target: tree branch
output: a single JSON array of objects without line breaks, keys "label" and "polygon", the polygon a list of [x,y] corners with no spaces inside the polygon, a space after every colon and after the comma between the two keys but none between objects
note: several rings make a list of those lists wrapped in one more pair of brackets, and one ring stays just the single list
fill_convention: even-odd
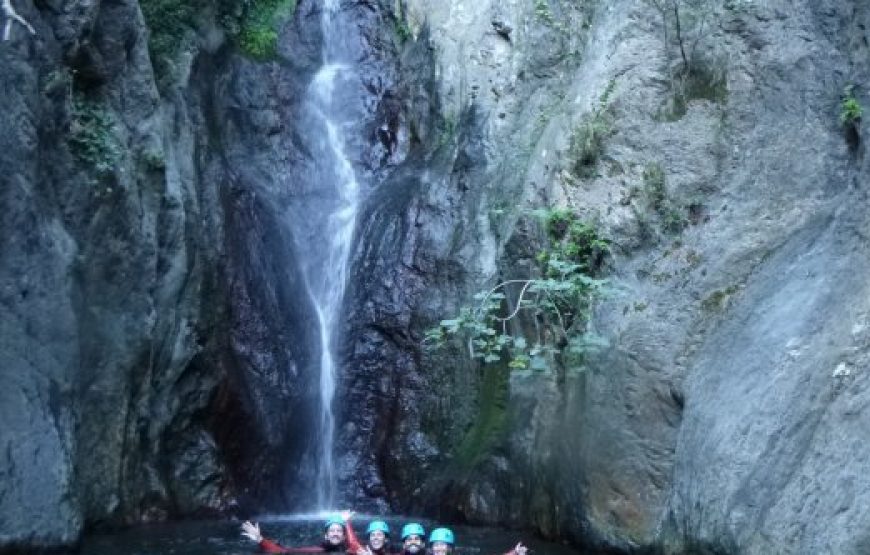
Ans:
[{"label": "tree branch", "polygon": [[525,293],[534,280],[528,280],[523,287],[519,294],[516,307],[512,313],[505,318],[495,317],[497,321],[506,322],[514,318],[517,314],[523,307],[522,304],[524,297]]},{"label": "tree branch", "polygon": [[520,301],[522,300],[522,296],[530,283],[535,280],[513,279],[499,283],[492,288],[484,295],[475,312],[475,318],[479,318],[483,313],[486,307],[486,303],[491,295],[495,293],[499,289],[513,283],[524,283],[525,285],[520,296]]},{"label": "tree branch", "polygon": [[2,0],[2,10],[6,17],[6,21],[3,34],[3,41],[7,41],[10,39],[12,24],[16,21],[26,28],[31,34],[35,35],[36,32],[29,22],[19,15],[12,5],[11,0]]}]

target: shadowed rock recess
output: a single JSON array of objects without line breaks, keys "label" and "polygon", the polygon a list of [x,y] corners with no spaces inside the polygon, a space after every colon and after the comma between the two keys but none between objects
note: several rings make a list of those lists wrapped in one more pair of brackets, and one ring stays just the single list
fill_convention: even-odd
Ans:
[{"label": "shadowed rock recess", "polygon": [[[347,0],[339,11],[344,50],[354,54],[360,82],[342,91],[347,150],[364,190],[340,339],[337,456],[343,501],[360,509],[416,511],[442,519],[530,528],[580,546],[619,553],[714,554],[826,553],[844,555],[870,553],[870,441],[870,211],[862,118],[843,116],[844,96],[870,104],[870,6],[862,0],[533,0]],[[294,210],[318,167],[307,146],[305,90],[321,61],[320,1],[289,2],[205,0],[11,0],[35,33],[13,21],[9,40],[0,42],[2,97],[0,159],[0,551],[73,545],[89,529],[169,518],[309,508],[313,489],[319,346],[316,316],[304,291],[290,219],[311,216]],[[568,208],[610,243],[601,271],[611,291],[597,303],[588,326],[606,343],[577,360],[559,357],[547,371],[519,371],[471,360],[463,344],[424,350],[424,333],[500,281],[531,276],[548,235],[533,214],[540,208]],[[253,15],[274,10],[273,29],[251,28]]]}]

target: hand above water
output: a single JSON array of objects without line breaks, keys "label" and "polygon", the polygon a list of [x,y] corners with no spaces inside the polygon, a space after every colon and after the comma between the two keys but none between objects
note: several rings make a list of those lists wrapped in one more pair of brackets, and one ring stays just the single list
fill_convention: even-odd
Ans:
[{"label": "hand above water", "polygon": [[263,539],[259,527],[259,525],[250,521],[246,521],[241,526],[242,530],[241,534],[255,542],[260,543]]},{"label": "hand above water", "polygon": [[346,521],[349,521],[355,513],[353,511],[349,510],[344,510],[340,512],[340,516]]},{"label": "hand above water", "polygon": [[515,555],[526,555],[528,550],[528,549],[525,545],[524,547],[520,541],[514,548],[512,552]]}]

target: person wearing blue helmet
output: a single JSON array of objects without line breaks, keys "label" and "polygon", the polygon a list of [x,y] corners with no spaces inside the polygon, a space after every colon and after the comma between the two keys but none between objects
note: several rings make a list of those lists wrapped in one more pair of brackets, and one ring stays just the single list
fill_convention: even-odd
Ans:
[{"label": "person wearing blue helmet", "polygon": [[423,526],[418,523],[409,523],[404,525],[401,531],[402,549],[402,555],[416,555],[425,553],[425,531]]},{"label": "person wearing blue helmet", "polygon": [[[451,529],[442,527],[432,530],[429,536],[430,555],[449,555],[453,551],[455,544],[455,536]],[[504,555],[527,555],[527,548],[519,542],[513,549]]]},{"label": "person wearing blue helmet", "polygon": [[261,550],[266,553],[343,553],[357,555],[366,552],[356,537],[350,522],[353,512],[345,511],[340,514],[329,517],[324,524],[324,533],[322,542],[319,546],[296,547],[286,547],[263,537],[258,524],[247,521],[242,524],[242,535],[258,543]]},{"label": "person wearing blue helmet", "polygon": [[430,551],[432,554],[445,555],[452,552],[455,542],[455,538],[452,530],[443,527],[432,530],[429,536]]},{"label": "person wearing blue helmet", "polygon": [[367,538],[366,555],[385,555],[392,552],[388,545],[390,533],[390,529],[387,523],[382,520],[374,520],[368,526],[366,532]]}]

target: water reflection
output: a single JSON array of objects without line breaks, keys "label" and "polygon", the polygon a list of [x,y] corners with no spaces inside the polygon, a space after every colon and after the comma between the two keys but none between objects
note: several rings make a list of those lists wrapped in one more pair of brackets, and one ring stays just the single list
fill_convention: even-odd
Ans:
[{"label": "water reflection", "polygon": [[[257,546],[247,539],[240,536],[240,523],[227,521],[189,522],[155,524],[138,527],[120,533],[95,535],[85,538],[80,553],[84,555],[156,555],[160,554],[209,555],[250,555],[258,552]],[[538,540],[528,533],[476,527],[452,526],[457,538],[457,555],[496,555],[509,551],[518,540],[529,546],[531,555],[582,555],[582,552],[563,546]],[[304,518],[312,515],[276,515],[258,520],[264,536],[288,546],[317,545],[322,533],[320,519],[312,520]],[[355,530],[361,534],[370,519],[358,516],[354,518]],[[386,518],[392,529],[398,530],[407,519]],[[422,520],[423,524],[431,527],[433,523]]]}]

